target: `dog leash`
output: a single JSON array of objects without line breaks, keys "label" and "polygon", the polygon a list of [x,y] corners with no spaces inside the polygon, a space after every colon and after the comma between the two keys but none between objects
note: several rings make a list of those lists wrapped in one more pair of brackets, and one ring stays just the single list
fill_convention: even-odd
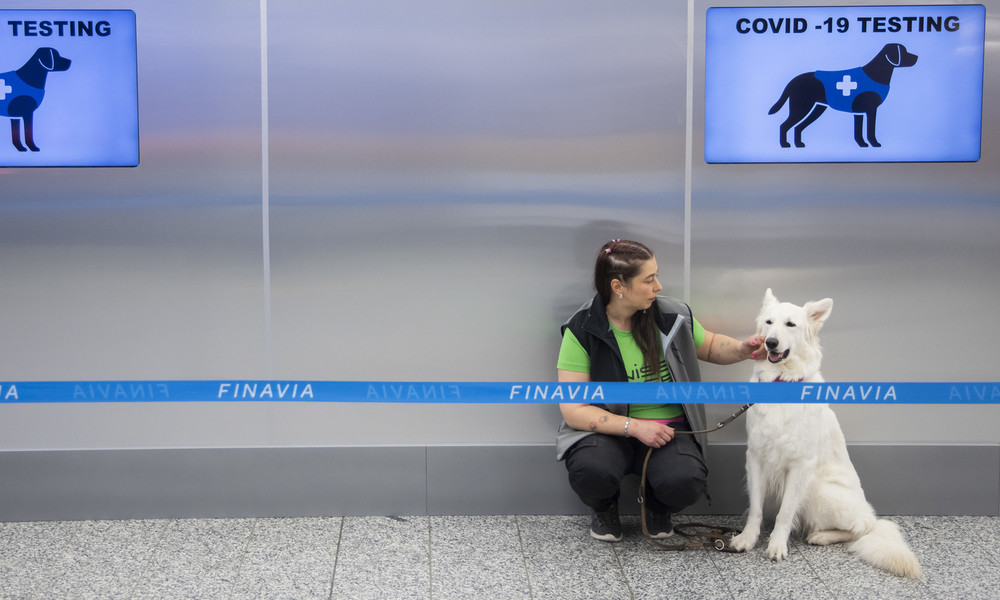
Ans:
[{"label": "dog leash", "polygon": [[[638,501],[640,505],[640,512],[642,531],[647,540],[659,550],[680,551],[691,549],[712,548],[722,552],[736,553],[740,551],[732,549],[729,543],[736,529],[693,522],[674,526],[674,531],[686,539],[676,544],[667,544],[653,537],[648,530],[645,497],[646,476],[649,460],[655,448],[650,447],[643,462],[640,484]],[[713,428],[694,431],[678,430],[674,434],[685,434],[689,435],[710,433],[721,430],[752,407],[753,403],[743,405],[725,420],[720,422]]]}]

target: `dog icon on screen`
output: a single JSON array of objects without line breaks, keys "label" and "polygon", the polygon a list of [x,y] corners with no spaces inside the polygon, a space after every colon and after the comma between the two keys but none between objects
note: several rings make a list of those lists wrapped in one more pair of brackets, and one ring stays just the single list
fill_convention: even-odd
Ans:
[{"label": "dog icon on screen", "polygon": [[785,103],[789,103],[789,114],[779,127],[781,148],[790,148],[787,138],[788,130],[794,127],[794,145],[803,149],[802,131],[822,115],[828,107],[837,110],[854,114],[854,137],[859,147],[882,147],[876,137],[876,113],[888,94],[894,68],[914,66],[918,57],[908,52],[902,44],[892,43],[886,45],[869,63],[861,67],[839,71],[817,71],[804,73],[793,78],[786,86],[781,96],[769,111],[770,116],[777,113]]},{"label": "dog icon on screen", "polygon": [[[42,102],[47,74],[56,71],[65,71],[70,67],[71,61],[63,57],[54,48],[44,47],[36,50],[32,57],[18,70],[0,73],[0,116],[11,117],[11,140],[17,150],[23,152],[30,150],[34,152],[40,151],[33,140],[33,114]],[[23,124],[24,144],[20,139]]]}]

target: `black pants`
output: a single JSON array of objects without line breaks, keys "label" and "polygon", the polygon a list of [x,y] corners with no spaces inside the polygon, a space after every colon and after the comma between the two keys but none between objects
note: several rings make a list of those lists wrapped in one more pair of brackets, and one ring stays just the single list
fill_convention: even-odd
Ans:
[{"label": "black pants", "polygon": [[[610,508],[618,499],[622,480],[627,473],[641,474],[648,447],[636,439],[594,433],[586,437],[572,447],[565,458],[571,487],[586,505],[595,510],[601,511]],[[665,446],[654,450],[647,469],[647,508],[656,513],[675,513],[696,502],[705,492],[707,484],[707,469],[700,448],[692,435],[680,434]],[[688,429],[685,425],[678,429]]]}]

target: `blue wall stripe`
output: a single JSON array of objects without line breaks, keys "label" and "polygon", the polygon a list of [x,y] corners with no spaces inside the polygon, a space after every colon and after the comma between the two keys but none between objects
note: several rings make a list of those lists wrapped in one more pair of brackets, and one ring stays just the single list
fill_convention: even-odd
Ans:
[{"label": "blue wall stripe", "polygon": [[604,403],[793,403],[896,404],[1000,404],[1000,382],[945,382],[923,383],[899,382],[758,383],[597,383],[575,384],[548,382],[405,382],[363,381],[165,380],[148,381],[0,382],[0,403],[10,404],[104,402],[329,402],[418,403],[548,403],[571,402]]}]

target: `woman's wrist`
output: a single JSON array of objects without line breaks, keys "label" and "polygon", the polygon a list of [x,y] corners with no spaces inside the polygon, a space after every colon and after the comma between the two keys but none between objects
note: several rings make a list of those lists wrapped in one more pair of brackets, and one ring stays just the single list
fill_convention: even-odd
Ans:
[{"label": "woman's wrist", "polygon": [[625,439],[630,437],[629,430],[630,421],[630,417],[626,417],[626,419],[624,427],[624,435]]}]

